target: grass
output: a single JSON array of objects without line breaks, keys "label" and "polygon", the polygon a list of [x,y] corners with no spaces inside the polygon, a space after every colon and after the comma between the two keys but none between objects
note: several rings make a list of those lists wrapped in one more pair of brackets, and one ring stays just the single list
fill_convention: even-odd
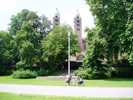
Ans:
[{"label": "grass", "polygon": [[11,84],[26,84],[39,85],[44,85],[57,86],[63,86],[64,84],[65,83],[61,80],[51,80],[37,79],[14,79],[10,76],[1,76],[0,79],[0,83]]},{"label": "grass", "polygon": [[115,99],[117,98],[92,98],[78,97],[66,97],[52,96],[40,96],[26,95],[15,94],[7,93],[0,93],[0,100],[133,100],[133,98],[128,99],[120,98]]},{"label": "grass", "polygon": [[[65,84],[64,80],[52,80],[36,79],[14,79],[10,76],[1,76],[0,79],[0,83],[9,84],[27,84],[38,85],[42,85],[57,86],[65,86]],[[88,87],[133,87],[133,79],[111,79],[109,80],[86,80],[85,82],[85,86]]]}]

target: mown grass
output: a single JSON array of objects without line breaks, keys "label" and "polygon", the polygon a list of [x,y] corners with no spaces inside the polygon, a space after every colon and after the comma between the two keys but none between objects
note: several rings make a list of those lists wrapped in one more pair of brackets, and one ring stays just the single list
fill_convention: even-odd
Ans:
[{"label": "mown grass", "polygon": [[[27,84],[38,85],[42,85],[57,86],[64,86],[66,85],[64,81],[65,80],[53,80],[37,79],[14,79],[10,76],[1,76],[0,79],[0,83],[9,84]],[[85,80],[85,86],[88,87],[133,87],[133,79],[112,79],[108,80]]]},{"label": "mown grass", "polygon": [[11,84],[26,84],[39,85],[44,85],[57,86],[63,86],[64,85],[64,81],[60,80],[51,80],[37,79],[15,79],[10,76],[1,76],[0,79],[0,83]]},{"label": "mown grass", "polygon": [[133,98],[128,99],[120,98],[92,98],[78,97],[66,97],[52,96],[37,96],[33,95],[35,96],[31,95],[22,95],[18,94],[4,93],[0,93],[0,100],[133,100]]}]

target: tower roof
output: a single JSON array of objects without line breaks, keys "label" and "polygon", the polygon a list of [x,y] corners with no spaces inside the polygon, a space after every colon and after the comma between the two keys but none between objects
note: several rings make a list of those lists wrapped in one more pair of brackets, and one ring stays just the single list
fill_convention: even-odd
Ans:
[{"label": "tower roof", "polygon": [[55,16],[58,16],[59,18],[60,14],[59,11],[56,7],[56,12]]},{"label": "tower roof", "polygon": [[81,19],[81,17],[79,11],[77,9],[75,18]]}]

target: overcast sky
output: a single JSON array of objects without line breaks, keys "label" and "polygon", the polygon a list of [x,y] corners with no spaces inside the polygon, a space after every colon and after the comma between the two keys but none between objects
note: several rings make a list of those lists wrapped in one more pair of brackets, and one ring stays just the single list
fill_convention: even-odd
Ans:
[{"label": "overcast sky", "polygon": [[86,4],[85,0],[0,0],[0,30],[7,30],[8,28],[8,24],[10,23],[10,19],[12,15],[15,15],[23,9],[28,9],[37,12],[38,15],[42,15],[43,14],[49,18],[51,21],[56,11],[56,9],[57,7],[61,16],[61,23],[65,23],[71,25],[73,28],[73,19],[75,16],[77,12],[77,9],[80,14],[82,18],[83,30],[87,27],[91,28],[94,27],[94,20],[92,15],[87,4]]}]

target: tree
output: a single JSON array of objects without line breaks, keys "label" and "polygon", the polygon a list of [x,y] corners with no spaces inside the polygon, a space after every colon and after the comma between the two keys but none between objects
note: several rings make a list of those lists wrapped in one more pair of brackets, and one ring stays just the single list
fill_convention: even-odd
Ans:
[{"label": "tree", "polygon": [[1,31],[0,34],[0,74],[7,74],[8,69],[10,65],[14,64],[16,60],[15,57],[16,59],[16,53],[15,55],[16,49],[16,44],[12,37],[11,36],[8,32],[5,32]]},{"label": "tree", "polygon": [[[117,63],[117,62],[121,56],[121,60],[122,59],[123,54],[127,53],[127,52],[126,48],[130,48],[129,51],[132,51],[132,34],[129,33],[132,33],[132,28],[130,23],[132,23],[132,17],[131,19],[132,13],[132,5],[131,1],[133,0],[107,0],[109,1],[105,0],[86,0],[90,7],[92,12],[95,17],[96,21],[96,26],[99,31],[99,33],[98,34],[107,41],[106,56],[108,62],[113,63]],[[124,11],[124,16],[123,14]],[[127,45],[128,44],[130,45]]]},{"label": "tree", "polygon": [[[17,65],[19,66],[17,67],[21,66],[20,68],[22,67],[31,68],[33,65],[34,64],[39,61],[39,56],[41,56],[41,40],[42,38],[39,32],[38,34],[35,29],[32,27],[32,23],[28,22],[26,24],[25,22],[22,26],[21,30],[17,32],[15,39],[17,43],[18,47],[19,56],[20,60]],[[21,64],[24,66],[19,65]]]},{"label": "tree", "polygon": [[132,0],[128,0],[130,1],[126,1],[126,7],[127,11],[126,9],[128,15],[128,19],[126,25],[126,30],[125,31],[121,36],[122,51],[125,53],[127,53],[128,57],[128,59],[132,65],[133,63],[133,7]]},{"label": "tree", "polygon": [[43,50],[43,55],[42,57],[45,62],[46,62],[48,69],[55,70],[53,71],[61,69],[63,65],[63,64],[67,58],[68,56],[68,32],[71,32],[71,54],[74,54],[80,50],[78,45],[77,38],[76,34],[73,33],[71,28],[68,26],[65,25],[61,26],[56,26],[48,35],[42,42]]},{"label": "tree", "polygon": [[35,32],[41,33],[42,36],[46,36],[51,30],[52,29],[52,25],[51,23],[46,16],[42,15],[44,16],[39,16],[35,13],[37,12],[30,11],[26,9],[24,9],[16,15],[12,16],[9,30],[12,35],[16,35],[17,32],[20,31],[23,25],[23,24],[28,23],[32,23],[32,27],[37,31]]},{"label": "tree", "polygon": [[[98,27],[100,31],[99,30],[99,35],[106,39],[107,43],[107,53],[106,51],[108,62],[115,62],[119,59],[118,58],[119,53],[123,53],[121,51],[121,40],[120,36],[125,32],[126,28],[126,26],[125,28],[127,22],[128,16],[126,5],[127,2],[124,0],[99,0],[86,0],[89,5],[90,5],[91,9],[92,12],[96,19],[96,27]],[[124,11],[124,16],[123,14]]]},{"label": "tree", "polygon": [[107,78],[111,76],[111,72],[109,66],[106,65],[106,58],[105,60],[106,55],[106,53],[105,55],[107,43],[105,39],[100,37],[98,33],[98,29],[94,28],[95,29],[88,30],[87,39],[87,43],[88,45],[86,54],[83,60],[83,64],[82,66],[84,67],[79,68],[77,72],[75,72],[83,78],[90,79],[96,79]]},{"label": "tree", "polygon": [[15,16],[12,16],[9,30],[12,35],[16,35],[17,31],[21,30],[21,28],[23,24],[24,23],[30,21],[32,21],[38,18],[38,15],[34,12],[30,11],[26,9],[23,9],[22,11]]},{"label": "tree", "polygon": [[[24,9],[16,15],[12,17],[10,27],[10,32],[13,37],[15,40],[17,44],[17,51],[18,61],[16,61],[18,67],[16,68],[23,68],[21,67],[31,68],[33,65],[40,66],[42,62],[41,58],[42,52],[41,40],[46,37],[46,36],[52,29],[52,25],[50,21],[49,21],[47,17],[43,16],[38,16],[35,12]],[[34,60],[34,64],[33,62]],[[33,49],[30,49],[31,48]]]},{"label": "tree", "polygon": [[23,68],[19,68],[17,69],[21,69],[25,68],[23,69],[31,68],[36,61],[35,60],[35,50],[34,46],[31,42],[27,41],[23,41],[23,42],[19,51],[20,51],[20,54],[21,60],[19,61],[23,62],[24,66],[21,67]]},{"label": "tree", "polygon": [[[95,22],[96,26],[94,29],[88,30],[88,49],[84,60],[83,65],[85,68],[84,70],[86,70],[86,68],[89,68],[88,74],[92,74],[88,77],[99,78],[107,78],[104,76],[110,76],[110,72],[111,72],[110,68],[112,68],[109,66],[119,62],[117,60],[124,59],[123,55],[126,53],[131,52],[132,50],[132,34],[130,34],[132,29],[130,22],[131,23],[132,23],[131,19],[131,6],[132,8],[131,0],[127,1],[128,0],[86,0],[87,4],[89,4],[90,8],[91,11],[95,18]],[[132,55],[130,56],[130,60],[131,62]],[[124,11],[124,15],[123,13]]]},{"label": "tree", "polygon": [[51,31],[53,27],[51,21],[49,21],[47,17],[43,15],[41,16],[37,19],[33,21],[33,26],[36,30],[37,32],[41,34],[42,37],[44,37]]}]

